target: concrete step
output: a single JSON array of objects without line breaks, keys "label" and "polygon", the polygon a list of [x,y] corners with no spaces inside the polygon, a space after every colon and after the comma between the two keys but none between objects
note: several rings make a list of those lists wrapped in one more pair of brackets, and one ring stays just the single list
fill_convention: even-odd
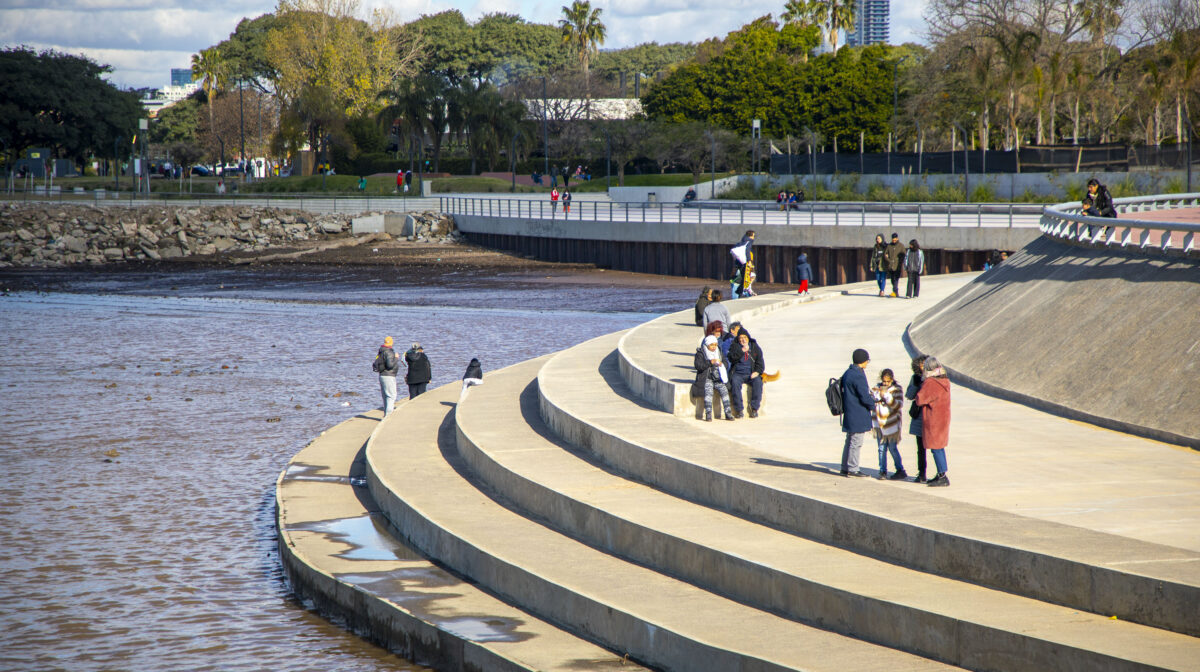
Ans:
[{"label": "concrete step", "polygon": [[369,489],[387,516],[420,551],[526,609],[617,650],[646,665],[669,670],[830,670],[923,670],[952,669],[940,663],[804,625],[736,602],[596,550],[503,507],[469,480],[469,469],[457,453],[453,408],[458,386],[447,386],[421,396],[399,409],[386,428],[373,437],[366,450]]},{"label": "concrete step", "polygon": [[[1200,639],[1095,615],[913,570],[776,530],[665,494],[601,468],[558,439],[538,416],[535,378],[542,361],[530,361],[494,374],[456,408],[457,447],[467,463],[496,493],[530,515],[587,544],[744,603],[851,636],[972,669],[1038,670],[1055,669],[1188,669],[1200,661]],[[694,429],[675,440],[703,442],[708,434]],[[576,380],[585,389],[601,381]],[[612,344],[614,336],[598,339]]]},{"label": "concrete step", "polygon": [[[1195,606],[1200,603],[1200,554],[1194,552],[931,496],[922,488],[889,488],[873,481],[832,477],[828,469],[790,461],[709,431],[706,423],[662,413],[630,391],[620,376],[615,337],[601,337],[557,354],[538,371],[539,414],[558,437],[593,454],[599,461],[668,493],[823,543],[870,555],[926,572],[983,585],[1034,599],[1195,636],[1200,632]],[[695,326],[678,335],[670,335],[671,324],[683,324],[684,313],[675,313],[635,328],[620,340],[628,345],[634,332],[668,326],[651,346],[655,352],[683,351],[682,339],[695,344]],[[796,439],[803,441],[804,427],[797,426]],[[670,384],[669,374],[655,374]]]},{"label": "concrete step", "polygon": [[376,410],[353,418],[327,430],[293,458],[277,480],[276,497],[280,557],[291,587],[304,603],[411,661],[445,670],[481,669],[508,672],[558,671],[563,672],[621,669],[643,669],[598,646],[566,632],[501,601],[468,582],[445,571],[397,539],[363,487],[353,487],[350,479],[363,476],[362,449],[383,414]]}]

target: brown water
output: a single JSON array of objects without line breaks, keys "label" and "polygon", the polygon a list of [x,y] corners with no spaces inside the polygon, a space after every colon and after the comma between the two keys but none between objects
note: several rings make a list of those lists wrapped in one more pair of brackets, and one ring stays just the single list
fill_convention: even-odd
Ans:
[{"label": "brown water", "polygon": [[400,347],[419,339],[432,360],[435,386],[458,380],[471,356],[478,356],[487,371],[566,347],[691,303],[692,291],[532,285],[502,278],[442,278],[423,287],[401,278],[325,269],[260,271],[201,270],[173,273],[3,273],[0,284],[24,289],[0,298],[0,391],[0,670],[422,670],[303,609],[290,595],[275,552],[273,484],[288,460],[321,430],[380,403],[377,380],[369,366],[382,336],[392,334]]}]

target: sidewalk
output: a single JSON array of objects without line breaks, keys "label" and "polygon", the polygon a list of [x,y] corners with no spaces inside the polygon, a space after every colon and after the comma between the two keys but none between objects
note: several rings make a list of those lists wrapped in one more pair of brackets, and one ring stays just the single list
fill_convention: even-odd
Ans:
[{"label": "sidewalk", "polygon": [[[1012,513],[1200,552],[1200,453],[1075,422],[954,386],[948,458],[951,487],[931,488],[910,482],[878,482],[881,498],[892,488],[920,489],[923,493]],[[747,326],[762,347],[768,372],[781,371],[781,380],[766,385],[762,415],[756,419],[744,418],[735,422],[699,423],[709,430],[788,460],[828,468],[836,479],[844,436],[825,404],[824,391],[830,377],[841,377],[855,348],[865,347],[873,357],[866,374],[873,384],[883,368],[891,368],[903,386],[911,375],[910,358],[900,338],[909,321],[976,277],[972,274],[923,278],[921,298],[914,300],[880,298],[868,289],[747,319]],[[900,448],[906,471],[916,474],[915,440],[907,434],[907,418]],[[860,454],[864,472],[876,474],[877,450],[869,440]],[[1081,371],[1081,381],[1095,377]]]}]

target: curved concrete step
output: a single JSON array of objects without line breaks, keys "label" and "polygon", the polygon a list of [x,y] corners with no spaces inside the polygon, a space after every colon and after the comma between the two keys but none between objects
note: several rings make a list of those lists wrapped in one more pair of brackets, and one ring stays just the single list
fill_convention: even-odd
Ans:
[{"label": "curved concrete step", "polygon": [[814,628],[746,606],[591,548],[501,506],[466,478],[467,467],[456,452],[453,407],[458,390],[444,387],[417,398],[399,410],[387,429],[374,437],[367,448],[369,488],[387,516],[421,551],[527,609],[618,650],[647,665],[670,670],[813,670],[922,670],[951,669],[943,664]]},{"label": "curved concrete step", "polygon": [[[625,386],[618,371],[615,339],[607,335],[554,355],[538,372],[539,414],[556,435],[596,456],[599,460],[668,493],[788,531],[813,540],[879,557],[923,571],[976,583],[1035,599],[1192,635],[1200,634],[1200,621],[1194,617],[1200,600],[1200,554],[1193,552],[929,496],[918,489],[893,488],[882,498],[873,480],[832,478],[825,469],[781,462],[776,456],[704,431],[704,424],[658,412],[639,400]],[[671,348],[673,344],[659,342],[655,349]]]},{"label": "curved concrete step", "polygon": [[[304,603],[394,652],[416,662],[447,670],[479,669],[508,672],[612,670],[624,661],[614,654],[514,608],[440,568],[395,538],[364,488],[351,486],[351,478],[363,475],[362,449],[383,414],[374,410],[330,428],[293,458],[277,480],[276,497],[280,557],[291,587]],[[629,662],[622,669],[643,669]]]},{"label": "curved concrete step", "polygon": [[[1104,669],[1108,670],[1189,669],[1200,659],[1200,639],[1111,619],[913,570],[798,537],[674,497],[601,469],[555,438],[538,416],[535,377],[543,362],[535,359],[494,374],[456,409],[457,446],[469,466],[500,496],[573,538],[742,602],[841,633],[968,668],[988,670]],[[695,431],[676,439],[704,441],[706,434]]]}]

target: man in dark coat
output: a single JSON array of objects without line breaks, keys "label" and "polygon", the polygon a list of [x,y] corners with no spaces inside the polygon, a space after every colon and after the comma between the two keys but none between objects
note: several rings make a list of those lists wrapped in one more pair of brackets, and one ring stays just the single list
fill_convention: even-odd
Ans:
[{"label": "man in dark coat", "polygon": [[396,383],[396,378],[398,371],[399,361],[393,349],[393,340],[392,336],[387,336],[379,349],[372,369],[378,373],[384,405],[384,413],[385,417],[392,412],[397,394]]},{"label": "man in dark coat", "polygon": [[734,417],[739,419],[743,414],[743,385],[749,385],[751,389],[749,418],[757,418],[761,404],[763,389],[763,375],[765,367],[762,351],[758,343],[743,326],[729,347],[727,360],[729,369],[730,391]]},{"label": "man in dark coat", "polygon": [[419,342],[414,342],[411,347],[405,354],[405,359],[408,369],[405,379],[409,389],[409,398],[413,399],[426,391],[427,384],[431,381],[431,365]]},{"label": "man in dark coat", "polygon": [[842,421],[842,429],[846,436],[842,456],[840,472],[842,476],[858,477],[867,476],[859,471],[859,455],[863,441],[872,428],[872,417],[874,402],[865,372],[866,367],[870,360],[869,355],[866,350],[859,348],[852,353],[852,363],[841,378],[843,408]]},{"label": "man in dark coat", "polygon": [[898,297],[898,281],[900,277],[903,266],[903,261],[905,254],[905,247],[901,242],[897,233],[893,233],[891,237],[891,242],[885,247],[885,253],[886,270],[891,283],[892,289],[890,296],[894,298]]}]

